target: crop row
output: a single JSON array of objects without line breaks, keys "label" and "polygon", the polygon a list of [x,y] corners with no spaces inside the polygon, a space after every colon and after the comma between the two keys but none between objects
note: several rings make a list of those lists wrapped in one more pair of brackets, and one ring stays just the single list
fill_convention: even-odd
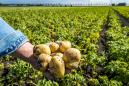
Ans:
[{"label": "crop row", "polygon": [[[76,70],[69,74],[66,74],[63,80],[52,81],[45,78],[42,73],[32,68],[29,64],[11,56],[5,56],[7,57],[1,59],[0,71],[4,72],[3,71],[3,67],[5,70],[5,63],[9,63],[8,67],[7,66],[8,72],[7,74],[2,74],[0,80],[1,86],[4,84],[5,85],[21,85],[44,86],[80,86],[88,86],[86,85],[95,86],[117,86],[128,85],[129,73],[129,65],[128,67],[129,59],[128,55],[129,47],[128,45],[129,41],[129,37],[128,39],[129,32],[129,28],[125,27],[122,27],[120,22],[117,16],[114,11],[107,7],[83,7],[79,8],[75,7],[69,8],[70,7],[65,8],[61,7],[62,8],[55,8],[57,7],[51,8],[40,8],[42,7],[36,8],[0,8],[0,16],[16,29],[22,31],[29,39],[31,43],[36,44],[40,44],[52,41],[61,40],[68,40],[72,42],[72,46],[79,49],[81,51],[82,55],[82,61],[80,67]],[[106,38],[106,50],[105,50],[100,54],[98,54],[98,50],[100,46],[99,44],[100,40],[100,34],[105,24],[106,22],[108,27],[105,34]]]},{"label": "crop row", "polygon": [[117,11],[118,11],[118,13],[124,17],[129,21],[129,14],[128,16],[129,12],[128,7],[117,7],[113,8]]},{"label": "crop row", "polygon": [[128,46],[129,42],[128,34],[129,32],[129,28],[127,27],[122,27],[122,25],[120,21],[118,16],[115,14],[117,13],[112,10],[110,17],[109,15],[109,20],[108,29],[106,33],[107,46],[108,52],[107,50],[108,56],[108,61],[105,67],[105,71],[107,75],[110,80],[116,80],[115,82],[116,86],[120,86],[127,85],[129,84],[128,82],[129,78],[128,75],[129,77],[129,64],[128,66],[129,60],[129,44]]}]

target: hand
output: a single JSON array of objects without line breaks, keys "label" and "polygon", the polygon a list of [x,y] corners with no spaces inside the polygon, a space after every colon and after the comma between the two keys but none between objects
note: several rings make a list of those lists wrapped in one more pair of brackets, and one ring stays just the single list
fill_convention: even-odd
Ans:
[{"label": "hand", "polygon": [[27,42],[26,43],[21,46],[21,47],[17,49],[15,53],[16,53],[16,56],[21,57],[19,58],[31,64],[35,69],[39,70],[41,66],[38,62],[38,61],[35,57],[33,53],[33,49],[34,45],[30,44],[32,43]]},{"label": "hand", "polygon": [[[34,55],[34,51],[33,48],[34,50],[34,45],[30,44],[32,43],[27,42],[24,44],[18,49],[16,51],[17,56],[21,58],[23,60],[31,64],[34,68],[43,72],[46,78],[47,77],[49,79],[53,80],[54,78],[52,74],[51,74],[49,69],[44,70],[46,71],[41,70],[42,68],[41,64],[38,62],[38,58],[40,58],[35,56],[37,55]],[[61,72],[56,74],[62,74],[63,73],[64,75],[64,72],[69,73],[72,71],[68,69],[64,70],[62,68],[64,67],[61,66],[62,62],[60,64],[60,60],[59,63],[57,59],[56,58],[57,63],[56,61],[54,64],[51,65],[55,66],[53,68],[56,66],[60,68],[58,68],[58,73],[59,71]],[[56,71],[55,69],[54,71]],[[57,65],[54,65],[55,64]]]}]

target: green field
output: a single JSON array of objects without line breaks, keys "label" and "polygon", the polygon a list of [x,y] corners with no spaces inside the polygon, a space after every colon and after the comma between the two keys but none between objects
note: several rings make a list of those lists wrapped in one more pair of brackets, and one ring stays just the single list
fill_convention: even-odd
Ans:
[{"label": "green field", "polygon": [[15,57],[9,56],[3,57],[0,61],[1,62],[0,67],[0,86],[128,86],[129,84],[129,27],[124,25],[122,20],[120,20],[118,14],[122,16],[126,21],[127,25],[129,20],[129,7],[17,7],[19,8],[13,7],[0,7],[0,17],[1,17],[17,30],[19,30],[25,34],[29,39],[31,43],[35,45],[37,44],[41,44],[53,41],[62,40],[68,40],[72,42],[72,46],[80,50],[82,54],[82,60],[80,65],[78,69],[69,74],[65,75],[64,79],[60,80],[48,80],[41,72],[36,70],[31,67],[31,65]]}]

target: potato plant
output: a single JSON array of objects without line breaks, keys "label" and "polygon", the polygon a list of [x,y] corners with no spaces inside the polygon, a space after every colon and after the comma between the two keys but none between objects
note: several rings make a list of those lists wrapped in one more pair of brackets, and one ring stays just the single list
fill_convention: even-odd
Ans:
[{"label": "potato plant", "polygon": [[[32,68],[29,64],[18,59],[14,58],[10,56],[4,57],[0,60],[1,64],[12,61],[7,70],[8,70],[6,75],[0,75],[0,85],[9,86],[9,85],[22,86],[26,85],[27,86],[84,86],[124,86],[122,85],[128,86],[129,82],[128,83],[129,77],[129,65],[128,67],[129,61],[129,27],[123,27],[120,21],[115,12],[109,7],[52,7],[18,7],[20,8],[12,7],[0,7],[0,16],[6,21],[14,28],[23,32],[29,39],[31,43],[35,45],[48,43],[58,41],[63,41],[67,40],[71,42],[71,45],[67,42],[70,46],[66,46],[66,49],[72,46],[80,51],[81,55],[81,59],[78,60],[80,63],[79,67],[75,70],[68,74],[65,74],[63,79],[58,79],[54,81],[47,79],[42,72],[36,70]],[[105,37],[105,47],[106,47],[102,53],[97,53],[100,46],[99,43],[101,38],[101,33],[104,28],[105,23],[107,25],[106,30],[104,35]],[[123,15],[128,18],[127,11],[128,7],[117,7],[113,9],[117,9]],[[53,52],[58,51],[59,46],[51,43],[50,48],[51,49],[47,51],[50,55],[50,50]],[[37,51],[36,55],[44,51],[43,46],[41,51]],[[65,49],[60,49],[63,53]],[[55,51],[52,47],[56,47]],[[5,70],[6,67],[4,66],[3,70]],[[66,43],[62,43],[63,46]],[[57,54],[60,56],[62,54]],[[35,48],[38,49],[38,46]]]},{"label": "potato plant", "polygon": [[110,23],[108,25],[109,27],[106,33],[107,44],[108,54],[108,60],[107,64],[108,63],[105,67],[105,72],[108,76],[109,79],[114,80],[110,83],[112,84],[120,86],[124,85],[128,85],[128,78],[129,80],[128,76],[129,66],[128,67],[129,59],[128,61],[129,57],[128,59],[129,51],[129,45],[128,47],[129,40],[128,36],[125,32],[127,31],[128,27],[122,27],[122,26],[119,20],[118,16],[116,16],[116,12],[112,10],[111,9],[110,18],[109,16],[109,21]]}]

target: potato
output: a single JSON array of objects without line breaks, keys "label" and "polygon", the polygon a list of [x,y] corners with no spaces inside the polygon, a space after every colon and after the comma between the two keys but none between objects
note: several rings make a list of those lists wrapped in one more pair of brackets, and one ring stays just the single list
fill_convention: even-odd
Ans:
[{"label": "potato", "polygon": [[63,56],[63,54],[61,53],[52,53],[51,56],[58,56],[62,58]]},{"label": "potato", "polygon": [[39,44],[41,45],[36,45],[34,48],[34,54],[38,55],[42,54],[46,54],[50,55],[51,54],[51,50],[50,50],[49,46],[48,46],[44,44]]},{"label": "potato", "polygon": [[49,64],[49,69],[51,73],[51,75],[52,73],[54,77],[57,78],[63,78],[65,73],[65,67],[64,62],[61,57],[57,56],[53,56],[55,57],[52,57],[51,62]]},{"label": "potato", "polygon": [[60,42],[61,41],[57,42],[59,44],[59,48],[62,53],[64,53],[67,49],[71,48],[71,43],[68,41],[62,41]]},{"label": "potato", "polygon": [[68,49],[68,50],[64,52],[63,59],[65,63],[66,68],[71,68],[69,69],[77,68],[80,62],[81,58],[81,54],[79,50],[74,48],[72,48]]},{"label": "potato", "polygon": [[54,53],[59,49],[59,45],[57,43],[53,42],[52,41],[49,45],[51,52]]},{"label": "potato", "polygon": [[40,54],[38,59],[39,61],[42,66],[41,70],[46,70],[46,68],[47,68],[49,63],[50,63],[52,57],[46,54]]}]

